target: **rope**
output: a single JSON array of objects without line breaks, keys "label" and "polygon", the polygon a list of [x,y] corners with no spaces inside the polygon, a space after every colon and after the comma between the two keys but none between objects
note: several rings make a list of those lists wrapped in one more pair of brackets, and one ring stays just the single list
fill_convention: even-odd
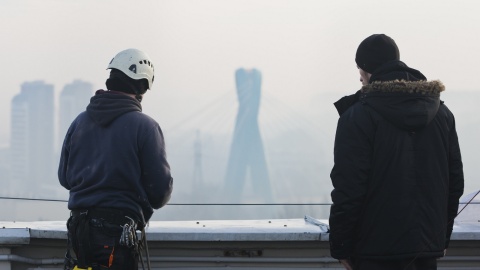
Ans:
[{"label": "rope", "polygon": [[[331,203],[169,203],[166,205],[177,206],[328,206],[333,204]],[[32,198],[10,197],[0,197],[0,199],[9,200],[15,200],[34,201],[57,202],[68,202],[68,200],[53,199],[37,198]],[[476,203],[471,203],[474,204]]]}]

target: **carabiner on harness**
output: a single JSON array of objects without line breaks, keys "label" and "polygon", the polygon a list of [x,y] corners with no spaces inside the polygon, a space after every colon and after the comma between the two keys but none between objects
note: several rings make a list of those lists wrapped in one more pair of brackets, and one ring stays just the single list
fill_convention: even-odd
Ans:
[{"label": "carabiner on harness", "polygon": [[123,229],[119,242],[120,245],[125,246],[129,248],[134,248],[136,251],[138,248],[138,240],[136,232],[136,225],[135,221],[131,218],[127,216],[124,216],[130,220],[129,222],[122,226]]}]

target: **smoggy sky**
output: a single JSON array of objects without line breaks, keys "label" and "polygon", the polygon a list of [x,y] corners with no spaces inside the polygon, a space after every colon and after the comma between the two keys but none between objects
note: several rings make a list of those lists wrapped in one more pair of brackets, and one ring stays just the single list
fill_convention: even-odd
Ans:
[{"label": "smoggy sky", "polygon": [[[106,67],[116,52],[133,47],[143,50],[149,54],[155,66],[155,82],[142,103],[144,112],[159,122],[164,132],[175,181],[174,202],[192,202],[191,194],[200,195],[191,188],[194,130],[202,128],[204,148],[204,174],[212,187],[220,186],[229,149],[229,141],[235,120],[236,98],[234,75],[237,68],[256,68],[262,72],[262,99],[259,122],[276,194],[282,194],[277,202],[327,202],[332,188],[328,177],[333,161],[333,147],[335,126],[338,116],[332,102],[361,88],[354,58],[357,47],[364,38],[375,33],[384,33],[392,37],[400,48],[401,58],[406,64],[423,72],[429,80],[440,79],[447,87],[442,97],[455,115],[464,161],[467,194],[480,188],[478,168],[480,117],[473,112],[477,106],[473,91],[479,91],[478,80],[480,57],[480,0],[407,0],[401,1],[377,0],[118,0],[0,0],[0,72],[2,97],[0,101],[0,151],[9,145],[11,99],[19,93],[22,82],[40,80],[54,85],[57,98],[63,87],[77,79],[92,83],[95,89],[103,88],[108,74]],[[34,207],[45,206],[24,202],[12,202],[11,213],[1,215],[10,220],[60,220],[68,215],[66,205],[59,203],[54,205],[63,210],[37,211]],[[194,218],[202,213],[198,209],[178,215],[178,208],[168,208],[157,219]],[[280,211],[282,219],[309,212],[309,208]],[[208,207],[207,213],[218,213],[221,219],[243,209],[215,211]],[[301,127],[292,132],[275,133],[279,125]],[[62,189],[60,194],[48,194],[49,198],[67,198],[67,191]],[[323,217],[328,216],[328,209],[323,208],[310,213]],[[54,187],[61,188],[54,179],[48,179]],[[300,182],[290,181],[298,176],[304,174]],[[57,151],[62,138],[56,138]],[[237,214],[245,219],[253,216]],[[305,131],[309,137],[298,135]],[[269,213],[279,210],[268,208]],[[223,129],[225,134],[215,135]],[[277,119],[269,122],[268,116]],[[260,217],[267,218],[262,211]]]},{"label": "smoggy sky", "polygon": [[143,103],[145,112],[151,115],[167,129],[225,93],[235,95],[234,70],[240,67],[255,67],[262,71],[263,78],[262,90],[298,111],[306,112],[318,109],[318,102],[323,100],[322,92],[338,92],[339,97],[359,89],[360,85],[354,57],[357,46],[367,36],[374,33],[384,33],[395,39],[401,51],[401,59],[410,66],[420,70],[430,79],[442,79],[448,91],[477,90],[480,55],[480,1],[400,1],[372,0],[352,1],[292,0],[288,1],[274,0],[165,0],[161,1],[93,0],[0,0],[0,19],[2,96],[0,103],[0,146],[9,145],[10,106],[12,97],[19,92],[23,81],[42,80],[54,85],[57,95],[64,85],[78,79],[89,81],[97,88],[102,88],[108,72],[104,69],[117,52],[126,48],[135,47],[146,51],[153,60],[156,70],[154,87]]}]

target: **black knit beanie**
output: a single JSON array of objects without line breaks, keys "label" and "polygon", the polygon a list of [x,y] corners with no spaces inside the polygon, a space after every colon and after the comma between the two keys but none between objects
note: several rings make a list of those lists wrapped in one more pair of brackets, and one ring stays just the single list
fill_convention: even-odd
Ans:
[{"label": "black knit beanie", "polygon": [[111,69],[110,73],[110,77],[106,81],[106,86],[108,90],[114,90],[136,95],[136,98],[141,102],[141,97],[148,89],[148,81],[145,79],[136,80],[132,79],[126,75],[122,71],[115,69]]},{"label": "black knit beanie", "polygon": [[396,60],[400,60],[400,55],[399,50],[394,40],[388,36],[384,34],[375,34],[368,37],[361,42],[357,50],[355,60],[359,68],[367,72],[372,74],[377,68],[386,63],[390,61]]}]

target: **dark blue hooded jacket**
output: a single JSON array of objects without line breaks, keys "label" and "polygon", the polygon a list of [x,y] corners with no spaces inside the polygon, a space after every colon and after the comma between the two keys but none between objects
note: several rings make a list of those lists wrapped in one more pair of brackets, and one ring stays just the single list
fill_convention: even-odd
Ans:
[{"label": "dark blue hooded jacket", "polygon": [[67,133],[63,144],[58,173],[60,184],[70,191],[69,209],[89,209],[97,207],[108,208],[114,208],[132,212],[139,218],[148,221],[153,213],[153,209],[158,209],[167,203],[171,195],[173,182],[166,157],[164,140],[162,132],[157,122],[141,112],[141,105],[136,99],[119,92],[99,90],[91,99],[86,111],[80,114],[72,123]]}]

